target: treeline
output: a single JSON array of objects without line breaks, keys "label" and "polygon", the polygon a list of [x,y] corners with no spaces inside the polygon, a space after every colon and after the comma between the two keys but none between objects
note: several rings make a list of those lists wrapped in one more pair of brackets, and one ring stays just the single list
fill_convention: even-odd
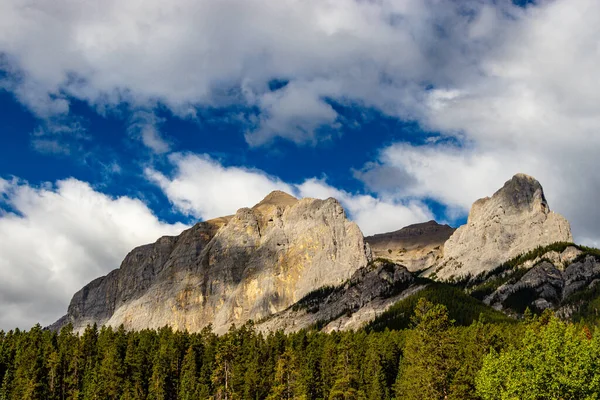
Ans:
[{"label": "treeline", "polygon": [[169,328],[131,332],[119,329],[89,327],[80,335],[74,334],[69,325],[57,333],[36,326],[28,331],[0,332],[0,400],[53,399],[270,399],[517,399],[595,399],[600,391],[600,333],[584,326],[564,323],[547,313],[537,317],[533,316],[518,324],[475,322],[469,326],[454,326],[444,305],[436,305],[423,298],[415,306],[411,329],[367,333],[366,331],[324,333],[305,331],[287,335],[280,332],[264,335],[257,332],[248,324],[220,336],[207,329],[195,334],[174,331]]}]

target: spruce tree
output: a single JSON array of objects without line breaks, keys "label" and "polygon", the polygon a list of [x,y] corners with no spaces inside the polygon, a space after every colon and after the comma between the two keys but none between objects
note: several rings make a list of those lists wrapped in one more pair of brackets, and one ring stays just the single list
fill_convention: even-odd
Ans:
[{"label": "spruce tree", "polygon": [[214,388],[216,400],[234,400],[238,398],[232,386],[234,363],[237,354],[239,350],[235,335],[235,329],[233,326],[230,331],[219,340],[215,360],[215,367],[212,376],[212,381]]},{"label": "spruce tree", "polygon": [[345,333],[338,347],[338,353],[337,362],[334,369],[334,382],[329,395],[329,400],[355,400],[364,399],[364,393],[360,387],[358,360],[358,350],[352,339],[353,333]]},{"label": "spruce tree", "polygon": [[187,351],[183,360],[181,375],[179,382],[178,395],[178,400],[195,400],[199,398],[196,355],[194,349],[191,345]]},{"label": "spruce tree", "polygon": [[421,297],[418,301],[412,321],[415,327],[408,335],[403,357],[395,387],[396,397],[404,399],[444,399],[448,398],[453,375],[457,369],[456,356],[456,348],[453,337],[449,334],[449,330],[453,323],[449,318],[446,307],[442,305],[435,305]]},{"label": "spruce tree", "polygon": [[273,384],[267,400],[272,400],[287,399],[285,400],[296,399],[306,399],[306,396],[302,392],[300,377],[296,360],[296,356],[292,350],[288,348],[281,356],[278,360]]}]

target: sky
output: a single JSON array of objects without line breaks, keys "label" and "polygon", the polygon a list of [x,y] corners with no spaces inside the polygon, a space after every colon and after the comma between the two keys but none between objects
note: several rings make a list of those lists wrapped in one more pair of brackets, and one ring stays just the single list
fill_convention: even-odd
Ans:
[{"label": "sky", "polygon": [[593,0],[516,1],[502,0],[187,0],[106,0],[99,2],[72,0],[1,0],[0,5],[0,329],[28,328],[37,323],[49,325],[65,313],[71,296],[86,283],[113,270],[133,247],[178,233],[195,222],[234,213],[237,209],[257,203],[272,190],[283,190],[300,197],[337,198],[366,236],[433,219],[455,226],[463,224],[474,200],[490,195],[518,171],[532,175],[542,183],[551,209],[568,217],[577,243],[600,246],[600,213],[597,206],[600,182],[597,152],[600,148],[600,2]]}]

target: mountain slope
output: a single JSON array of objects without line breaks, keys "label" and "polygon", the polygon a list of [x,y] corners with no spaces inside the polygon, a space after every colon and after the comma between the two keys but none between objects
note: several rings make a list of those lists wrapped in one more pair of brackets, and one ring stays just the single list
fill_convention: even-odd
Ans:
[{"label": "mountain slope", "polygon": [[129,329],[156,328],[166,325],[195,332],[211,323],[216,332],[223,332],[233,323],[240,324],[250,319],[259,319],[287,308],[313,289],[327,285],[337,285],[346,280],[358,269],[367,265],[370,259],[370,252],[358,227],[347,219],[344,210],[336,200],[296,199],[282,192],[274,192],[254,207],[240,209],[235,215],[197,224],[176,237],[165,237],[152,244],[134,249],[125,259],[119,269],[93,281],[74,295],[66,315],[52,327],[57,328],[69,322],[79,331],[89,323],[105,324],[115,326],[122,324]]}]

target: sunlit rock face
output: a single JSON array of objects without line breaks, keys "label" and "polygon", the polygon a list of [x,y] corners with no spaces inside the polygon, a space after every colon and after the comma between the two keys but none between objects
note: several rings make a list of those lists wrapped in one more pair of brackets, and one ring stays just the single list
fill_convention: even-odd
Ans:
[{"label": "sunlit rock face", "polygon": [[446,242],[444,246],[444,257],[437,266],[429,270],[428,275],[443,279],[462,276],[469,274],[474,275],[489,270],[510,259],[536,247],[558,242],[573,242],[569,222],[562,216],[550,210],[540,183],[532,177],[522,174],[517,174],[492,196],[477,200],[473,205],[470,211],[467,224],[458,228]]},{"label": "sunlit rock face", "polygon": [[53,329],[71,322],[77,331],[92,323],[118,326],[122,324],[129,329],[157,328],[168,325],[176,329],[197,331],[210,324],[217,333],[227,330],[231,324],[239,325],[250,319],[257,320],[285,309],[312,290],[325,285],[338,285],[350,278],[356,270],[367,265],[370,260],[370,250],[356,224],[348,220],[342,207],[337,200],[297,199],[282,192],[273,192],[254,207],[239,209],[235,215],[199,223],[175,237],[162,237],[155,243],[135,248],[125,259],[119,269],[93,281],[74,295],[66,316],[57,321]]}]

